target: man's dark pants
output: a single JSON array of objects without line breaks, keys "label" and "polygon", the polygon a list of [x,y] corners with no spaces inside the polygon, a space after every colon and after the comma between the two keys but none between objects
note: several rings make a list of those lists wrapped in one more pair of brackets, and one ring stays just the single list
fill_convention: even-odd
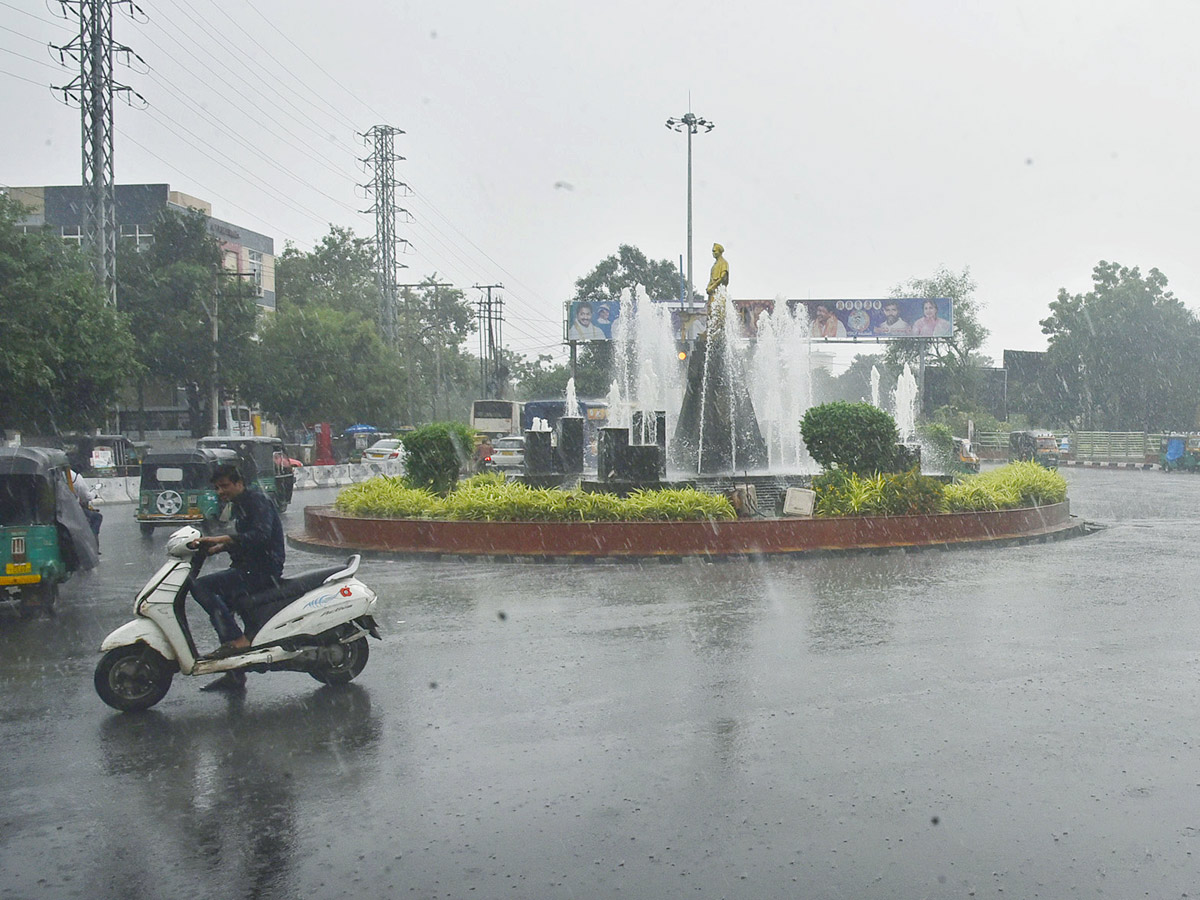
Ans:
[{"label": "man's dark pants", "polygon": [[228,568],[221,572],[203,576],[194,582],[192,592],[195,599],[207,612],[220,641],[225,644],[244,635],[234,616],[235,612],[245,618],[246,613],[245,600],[249,595],[274,587],[277,582],[267,573],[244,573],[232,568]]}]

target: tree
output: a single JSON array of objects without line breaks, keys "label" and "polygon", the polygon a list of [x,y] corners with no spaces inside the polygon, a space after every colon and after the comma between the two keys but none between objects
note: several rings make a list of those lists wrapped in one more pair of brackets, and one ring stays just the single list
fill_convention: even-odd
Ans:
[{"label": "tree", "polygon": [[665,301],[677,299],[680,295],[680,274],[676,265],[668,260],[653,261],[648,259],[642,251],[630,245],[621,244],[616,253],[604,259],[589,273],[576,281],[575,300],[604,301],[619,301],[623,290],[628,289],[632,291],[638,285],[642,286],[653,301]]},{"label": "tree", "polygon": [[348,425],[360,421],[389,425],[398,421],[404,373],[399,355],[381,341],[375,325],[358,314],[315,306],[285,309],[264,323],[255,355],[241,384],[245,396],[281,418],[286,426],[326,421]]},{"label": "tree", "polygon": [[352,311],[373,322],[378,320],[381,302],[375,267],[376,257],[373,239],[356,236],[351,229],[331,225],[330,231],[311,252],[302,252],[289,242],[276,262],[276,291],[280,301],[297,306],[315,305],[348,312]]},{"label": "tree", "polygon": [[[619,301],[623,290],[635,291],[635,286],[641,285],[651,299],[659,302],[679,298],[681,278],[677,265],[668,260],[651,261],[635,246],[621,244],[616,253],[604,259],[590,272],[576,281],[575,301]],[[611,373],[612,349],[608,342],[584,344],[579,351],[576,370],[576,385],[579,396],[605,396],[610,389],[612,378]]]},{"label": "tree", "polygon": [[475,316],[460,289],[438,283],[436,272],[414,288],[406,288],[401,292],[397,329],[397,343],[405,362],[405,403],[406,421],[413,424],[423,421],[437,421],[451,412],[465,418],[469,405],[458,400],[461,396],[474,397],[477,391],[478,360],[463,351],[463,345],[475,328]]},{"label": "tree", "polygon": [[0,395],[4,396],[2,422],[8,427],[29,432],[51,433],[100,425],[126,380],[139,368],[127,319],[107,303],[84,256],[52,232],[22,233],[15,224],[24,211],[20,205],[0,193],[0,319],[4,324],[3,351],[0,355]]},{"label": "tree", "polygon": [[950,298],[953,303],[954,334],[949,337],[931,339],[897,339],[889,343],[886,356],[888,365],[899,372],[906,363],[916,365],[924,352],[926,364],[939,366],[949,373],[955,405],[964,408],[975,408],[981,368],[990,365],[992,360],[978,352],[990,333],[980,320],[981,304],[973,297],[977,286],[967,267],[959,274],[942,267],[931,278],[913,279],[894,288],[892,297]]},{"label": "tree", "polygon": [[1058,389],[1051,412],[1076,421],[1085,428],[1099,430],[1183,430],[1195,427],[1197,409],[1196,386],[1200,381],[1200,322],[1167,288],[1167,277],[1153,267],[1145,277],[1138,270],[1101,260],[1093,270],[1093,289],[1085,294],[1070,294],[1063,288],[1050,306],[1050,315],[1040,323],[1049,340],[1047,355],[1051,383]]},{"label": "tree", "polygon": [[547,399],[565,396],[567,383],[570,377],[570,367],[563,363],[556,363],[551,354],[540,354],[534,361],[523,358],[515,358],[510,363],[510,369],[515,382],[516,396],[522,400]]},{"label": "tree", "polygon": [[219,338],[217,349],[220,383],[233,394],[251,357],[258,313],[251,286],[236,274],[222,269],[220,243],[208,233],[205,216],[197,211],[180,212],[164,208],[154,225],[154,243],[139,247],[123,243],[118,267],[119,293],[122,310],[128,313],[145,374],[186,389],[192,436],[202,436],[206,429],[205,404],[213,394],[213,316],[217,321]]}]

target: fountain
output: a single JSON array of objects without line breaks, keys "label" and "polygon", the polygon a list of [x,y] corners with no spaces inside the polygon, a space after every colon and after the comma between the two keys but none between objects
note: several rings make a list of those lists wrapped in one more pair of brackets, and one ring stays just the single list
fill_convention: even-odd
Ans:
[{"label": "fountain", "polygon": [[881,409],[880,384],[881,375],[877,367],[872,365],[870,376],[871,401],[874,406]]},{"label": "fountain", "polygon": [[901,374],[898,378],[894,396],[894,417],[901,442],[913,442],[917,440],[916,425],[916,413],[918,392],[916,380],[909,365],[906,364]]}]

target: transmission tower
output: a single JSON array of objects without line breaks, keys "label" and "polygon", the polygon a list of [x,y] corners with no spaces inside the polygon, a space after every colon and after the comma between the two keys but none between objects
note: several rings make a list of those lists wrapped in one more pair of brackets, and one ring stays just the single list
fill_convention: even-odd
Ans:
[{"label": "transmission tower", "polygon": [[131,87],[113,82],[113,57],[123,55],[127,64],[133,58],[145,64],[129,47],[113,42],[113,6],[124,7],[131,17],[145,14],[130,0],[58,0],[64,18],[70,18],[77,9],[80,26],[79,35],[64,46],[52,45],[65,66],[68,57],[79,63],[79,73],[68,85],[51,87],[62,93],[64,102],[77,103],[81,109],[83,213],[80,232],[84,246],[92,254],[96,277],[110,303],[116,304],[116,253],[117,231],[114,184],[113,139],[113,98],[119,93],[131,104],[135,97],[143,104],[146,100]]},{"label": "transmission tower", "polygon": [[501,355],[503,314],[503,300],[498,297],[493,300],[492,289],[503,289],[504,284],[474,284],[475,289],[486,290],[486,295],[477,300],[477,317],[479,328],[481,387],[484,399],[499,399],[500,390],[507,374]]},{"label": "transmission tower", "polygon": [[397,244],[409,245],[408,241],[396,236],[396,213],[402,214],[407,222],[411,220],[408,211],[397,207],[395,202],[396,190],[407,191],[407,185],[395,180],[394,164],[405,159],[394,152],[394,136],[406,132],[388,125],[374,125],[362,136],[373,152],[361,161],[373,170],[372,182],[360,186],[374,197],[374,204],[366,212],[374,212],[376,221],[377,270],[376,274],[381,297],[379,324],[381,334],[388,346],[395,346],[397,338],[397,310],[398,304],[397,269],[407,267],[397,261]]}]

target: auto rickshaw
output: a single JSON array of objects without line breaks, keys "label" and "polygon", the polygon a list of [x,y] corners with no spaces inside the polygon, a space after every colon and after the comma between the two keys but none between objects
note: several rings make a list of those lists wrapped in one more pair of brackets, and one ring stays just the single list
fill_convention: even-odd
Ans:
[{"label": "auto rickshaw", "polygon": [[230,437],[211,436],[199,439],[198,446],[202,448],[223,448],[235,451],[240,459],[240,467],[245,483],[255,484],[274,502],[281,513],[286,510],[292,498],[295,478],[291,464],[282,439],[276,437],[258,436]]},{"label": "auto rickshaw", "polygon": [[1192,434],[1169,434],[1162,438],[1160,463],[1165,472],[1180,471],[1195,472],[1200,470],[1200,435]]},{"label": "auto rickshaw", "polygon": [[212,483],[212,476],[219,465],[228,464],[242,465],[240,457],[233,450],[205,448],[201,449],[149,453],[143,461],[136,519],[143,535],[151,535],[157,526],[193,525],[204,531],[214,531],[220,513],[220,502]]},{"label": "auto rickshaw", "polygon": [[978,455],[974,452],[970,440],[965,438],[954,437],[955,461],[958,468],[965,472],[976,473],[980,472],[980,460]]},{"label": "auto rickshaw", "polygon": [[98,560],[98,544],[68,479],[69,462],[62,450],[35,447],[0,448],[0,564],[4,565],[0,579],[0,602],[18,604],[21,615],[28,615],[40,609],[51,610],[58,596],[58,585],[67,580],[74,571],[94,568]]},{"label": "auto rickshaw", "polygon": [[1059,452],[1057,440],[1053,434],[1047,431],[1014,431],[1009,434],[1010,453],[1009,457],[1010,461],[1033,461],[1049,469],[1057,469],[1059,465]]}]

